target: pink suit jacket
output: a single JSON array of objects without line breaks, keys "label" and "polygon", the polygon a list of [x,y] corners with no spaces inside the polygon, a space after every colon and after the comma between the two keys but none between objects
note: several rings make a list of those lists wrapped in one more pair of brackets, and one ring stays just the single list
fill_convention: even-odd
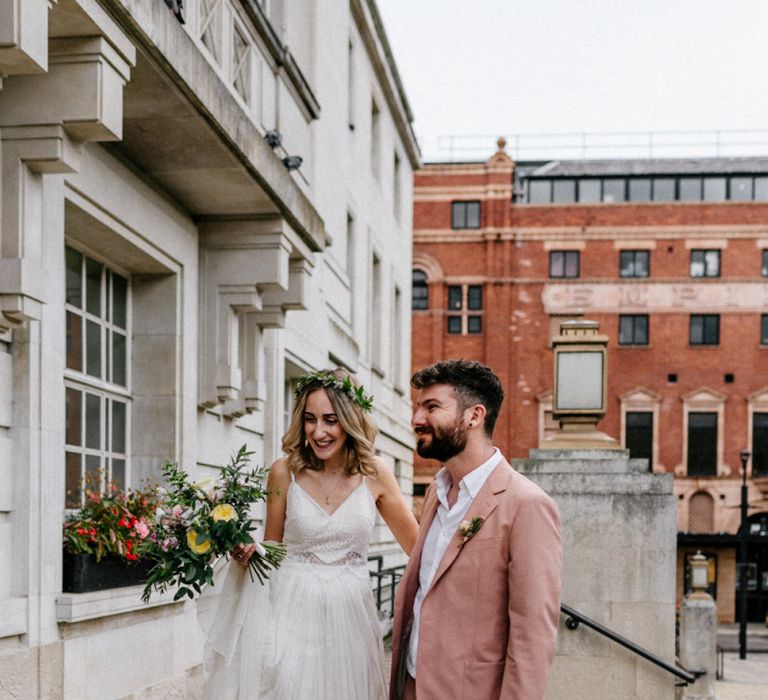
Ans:
[{"label": "pink suit jacket", "polygon": [[[418,700],[450,700],[461,698],[472,700],[539,700],[543,697],[556,646],[562,560],[559,515],[555,502],[542,490],[503,461],[492,472],[465,515],[466,521],[478,515],[484,519],[481,529],[465,543],[457,530],[438,568],[422,606],[416,669],[416,691]],[[419,568],[423,544],[438,507],[435,482],[426,493],[418,539],[397,590],[393,634],[393,661],[390,697],[397,700],[408,645],[403,630],[410,630],[414,599],[419,585]]]}]

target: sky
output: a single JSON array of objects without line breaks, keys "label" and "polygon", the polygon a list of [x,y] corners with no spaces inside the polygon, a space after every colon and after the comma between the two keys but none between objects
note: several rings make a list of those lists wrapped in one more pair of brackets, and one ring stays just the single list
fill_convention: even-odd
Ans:
[{"label": "sky", "polygon": [[[376,0],[414,116],[414,127],[425,161],[487,159],[495,149],[496,136],[524,135],[516,143],[525,149],[519,156],[580,157],[570,146],[588,157],[618,155],[605,146],[630,143],[636,151],[624,155],[647,155],[649,137],[626,132],[705,132],[692,134],[656,134],[653,138],[655,155],[714,155],[715,131],[720,130],[721,155],[768,154],[768,0]],[[602,134],[618,132],[624,136],[556,137],[538,137],[545,134]],[[735,130],[756,130],[763,133],[729,133]]]}]

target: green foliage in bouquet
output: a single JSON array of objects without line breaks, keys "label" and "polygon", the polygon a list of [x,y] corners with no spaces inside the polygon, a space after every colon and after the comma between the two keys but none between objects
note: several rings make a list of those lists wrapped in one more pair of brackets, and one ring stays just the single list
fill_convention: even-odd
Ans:
[{"label": "green foliage in bouquet", "polygon": [[110,554],[133,562],[144,556],[153,548],[152,533],[157,505],[157,495],[154,489],[124,491],[113,484],[108,484],[104,493],[97,489],[85,488],[85,504],[64,522],[63,535],[64,550],[73,554],[94,554],[97,561]]},{"label": "green foliage in bouquet", "polygon": [[[169,489],[159,489],[165,497],[157,511],[156,540],[150,554],[157,561],[148,578],[142,597],[147,602],[153,590],[164,592],[170,587],[178,587],[173,600],[200,593],[203,584],[213,584],[213,564],[219,556],[226,556],[237,546],[254,542],[251,533],[256,527],[250,515],[251,504],[266,499],[267,492],[264,486],[265,471],[260,469],[246,469],[251,453],[244,444],[227,465],[219,468],[219,479],[208,477],[192,483],[187,474],[175,464],[166,464],[162,470]],[[285,547],[279,543],[259,543],[248,563],[252,579],[254,574],[261,584],[268,576],[267,572],[279,566],[285,554]]]}]

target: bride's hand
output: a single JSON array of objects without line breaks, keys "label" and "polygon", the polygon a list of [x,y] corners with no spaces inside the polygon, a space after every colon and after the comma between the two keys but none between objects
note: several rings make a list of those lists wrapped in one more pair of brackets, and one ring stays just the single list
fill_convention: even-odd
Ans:
[{"label": "bride's hand", "polygon": [[232,550],[231,554],[235,561],[244,568],[248,568],[248,562],[256,548],[255,542],[247,545],[239,545]]}]

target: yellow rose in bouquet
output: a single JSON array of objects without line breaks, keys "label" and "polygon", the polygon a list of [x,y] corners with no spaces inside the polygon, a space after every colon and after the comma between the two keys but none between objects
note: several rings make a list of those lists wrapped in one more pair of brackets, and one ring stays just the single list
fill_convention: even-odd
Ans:
[{"label": "yellow rose in bouquet", "polygon": [[238,516],[234,507],[229,504],[220,504],[215,506],[211,512],[211,516],[214,521],[227,521],[236,520]]}]

